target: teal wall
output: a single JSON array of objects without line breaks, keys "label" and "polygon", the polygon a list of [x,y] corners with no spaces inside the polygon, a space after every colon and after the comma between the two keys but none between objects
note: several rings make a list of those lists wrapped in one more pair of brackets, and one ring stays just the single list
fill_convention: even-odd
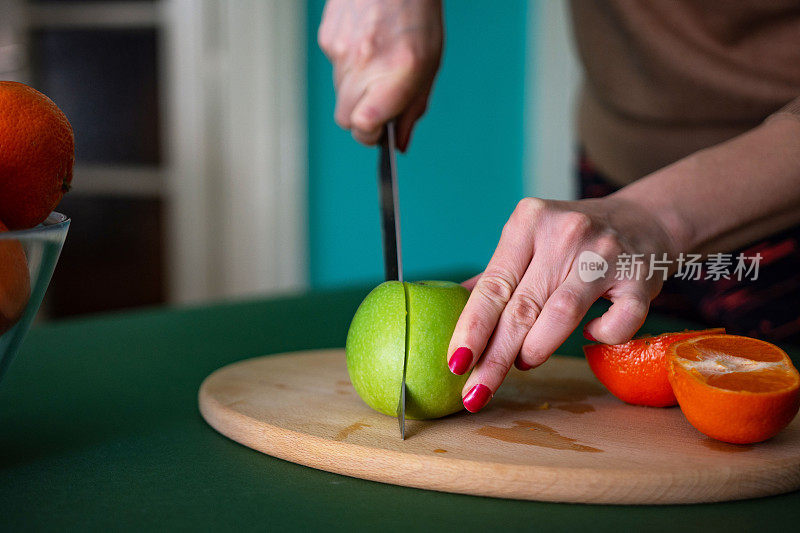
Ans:
[{"label": "teal wall", "polygon": [[[446,42],[443,63],[426,116],[416,129],[408,154],[398,158],[404,265],[407,279],[459,272],[479,272],[489,260],[506,219],[523,194],[523,125],[527,6],[524,0],[498,2],[459,0],[445,3]],[[335,99],[330,65],[316,44],[316,33],[324,2],[320,0],[308,0],[309,242],[311,288],[320,288],[380,281],[383,275],[376,179],[377,149],[362,147],[335,125],[332,117]]]}]

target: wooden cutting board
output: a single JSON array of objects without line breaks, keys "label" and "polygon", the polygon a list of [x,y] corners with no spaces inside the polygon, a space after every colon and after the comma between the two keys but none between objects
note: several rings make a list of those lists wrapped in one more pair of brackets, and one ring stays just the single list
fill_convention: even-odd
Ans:
[{"label": "wooden cutting board", "polygon": [[649,408],[626,405],[607,393],[594,377],[583,359],[556,356],[538,369],[525,373],[513,369],[499,393],[480,414],[461,413],[433,421],[408,421],[408,439],[401,441],[396,419],[374,412],[359,399],[349,381],[343,349],[267,356],[239,362],[216,371],[205,380],[199,391],[200,412],[210,425],[233,440],[270,455],[315,468],[366,479],[433,490],[499,497],[563,502],[653,504],[707,502],[758,497],[791,491],[800,487],[800,417],[774,439],[755,445],[731,445],[708,439],[691,427],[678,408]]}]

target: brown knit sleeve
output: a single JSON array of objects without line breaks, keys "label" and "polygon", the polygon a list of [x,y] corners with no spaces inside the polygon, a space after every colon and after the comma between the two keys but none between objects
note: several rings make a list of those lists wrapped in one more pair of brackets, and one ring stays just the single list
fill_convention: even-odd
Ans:
[{"label": "brown knit sleeve", "polygon": [[775,117],[777,115],[789,115],[796,119],[800,120],[800,96],[791,101],[786,105],[768,117],[768,119]]}]

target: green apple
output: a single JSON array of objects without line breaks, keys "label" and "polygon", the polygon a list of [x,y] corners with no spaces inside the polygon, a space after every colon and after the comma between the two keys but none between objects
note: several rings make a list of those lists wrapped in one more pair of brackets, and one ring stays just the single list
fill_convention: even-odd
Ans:
[{"label": "green apple", "polygon": [[360,397],[372,408],[387,415],[395,416],[399,400],[404,358],[406,362],[406,417],[412,419],[425,419],[441,417],[463,409],[461,391],[468,377],[451,374],[447,364],[447,349],[458,318],[468,299],[469,292],[459,284],[443,281],[406,282],[390,281],[378,286],[369,293],[356,312],[349,329],[346,344],[347,366],[351,381]]}]

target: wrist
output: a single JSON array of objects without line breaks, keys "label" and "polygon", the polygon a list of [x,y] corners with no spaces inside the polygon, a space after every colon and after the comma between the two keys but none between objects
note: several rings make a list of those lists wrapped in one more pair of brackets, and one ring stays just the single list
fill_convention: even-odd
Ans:
[{"label": "wrist", "polygon": [[696,152],[623,188],[610,196],[644,211],[654,219],[668,237],[669,247],[673,253],[719,252],[733,249],[800,222],[800,187],[800,121],[793,116],[774,116],[756,128],[726,142]]},{"label": "wrist", "polygon": [[683,169],[673,168],[679,165],[683,166],[693,164],[689,161],[684,160],[669,166],[623,188],[609,196],[610,200],[622,202],[622,206],[634,206],[651,220],[664,236],[666,251],[671,258],[676,258],[679,254],[692,251],[695,246],[695,232],[688,217],[681,211],[677,198],[658,184],[670,181],[673,173],[687,171]]}]

